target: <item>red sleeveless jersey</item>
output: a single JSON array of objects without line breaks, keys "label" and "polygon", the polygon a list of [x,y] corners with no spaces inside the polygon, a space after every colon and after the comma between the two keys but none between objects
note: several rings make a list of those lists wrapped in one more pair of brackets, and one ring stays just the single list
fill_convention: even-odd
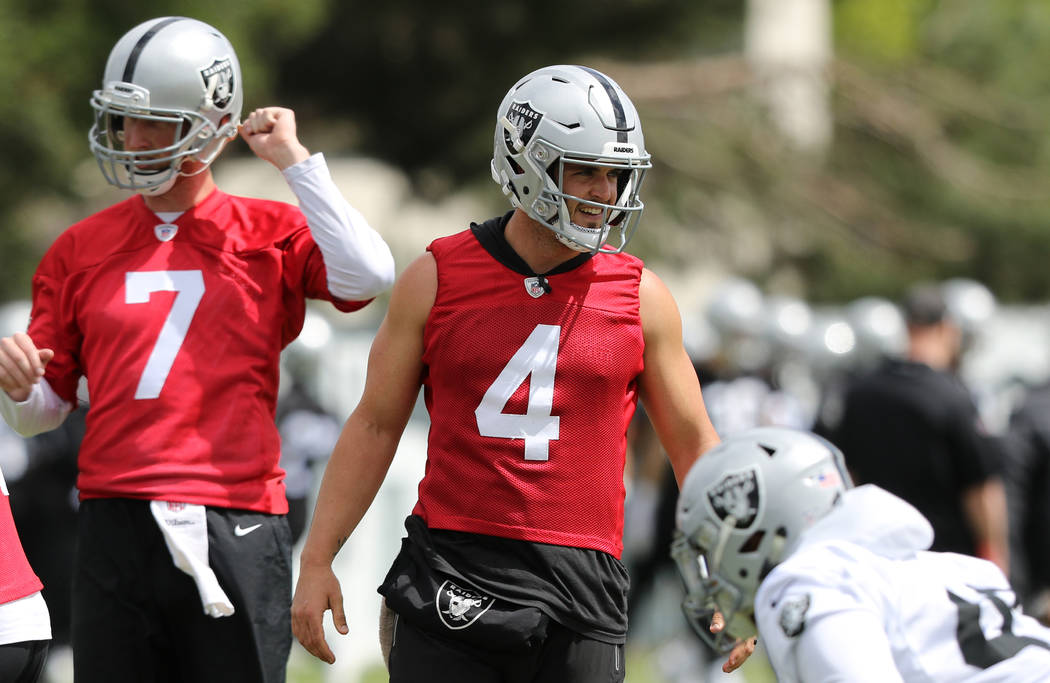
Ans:
[{"label": "red sleeveless jersey", "polygon": [[280,351],[299,334],[305,316],[305,297],[327,299],[346,312],[367,303],[336,301],[329,292],[323,259],[298,208],[285,203],[236,197],[217,191],[166,227],[137,194],[65,230],[48,251],[35,274],[30,334],[37,346],[56,350],[45,376],[58,394],[73,402],[79,376],[87,376],[90,398],[85,437],[80,448],[78,487],[82,498],[116,497],[170,500],[279,514],[287,511],[275,418]]},{"label": "red sleeveless jersey", "polygon": [[0,472],[0,605],[22,598],[41,590],[42,584],[29,565],[18,537],[13,518],[7,491],[2,472]]},{"label": "red sleeveless jersey", "polygon": [[415,511],[432,527],[604,551],[619,558],[622,547],[626,431],[637,402],[637,377],[642,370],[643,338],[637,300],[642,261],[628,254],[595,256],[569,272],[547,276],[551,292],[529,287],[525,277],[494,259],[469,230],[434,242],[429,247],[437,262],[438,290],[424,333],[424,396],[431,420],[427,465]]}]

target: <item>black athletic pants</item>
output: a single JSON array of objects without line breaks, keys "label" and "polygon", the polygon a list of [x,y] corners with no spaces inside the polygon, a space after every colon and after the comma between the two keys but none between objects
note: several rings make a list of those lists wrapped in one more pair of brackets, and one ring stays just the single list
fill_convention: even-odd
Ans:
[{"label": "black athletic pants", "polygon": [[78,536],[72,592],[72,641],[76,683],[111,683],[125,681],[139,683],[283,683],[291,644],[290,612],[291,592],[291,544],[289,528],[283,516],[219,508],[207,509],[209,564],[236,610],[232,616],[216,618],[205,615],[195,581],[176,567],[146,500],[95,499],[82,502],[78,516]]}]

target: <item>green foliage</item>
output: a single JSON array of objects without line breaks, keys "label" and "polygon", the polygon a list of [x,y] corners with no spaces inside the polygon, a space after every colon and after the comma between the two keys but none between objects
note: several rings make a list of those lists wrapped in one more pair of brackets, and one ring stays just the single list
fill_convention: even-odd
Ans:
[{"label": "green foliage", "polygon": [[633,0],[609,4],[606,0],[536,0],[526,3],[515,0],[468,1],[434,3],[417,0],[388,0],[382,3],[335,3],[327,25],[280,68],[283,92],[297,102],[297,109],[320,118],[336,113],[353,121],[356,127],[342,140],[328,140],[337,150],[340,146],[389,161],[428,182],[419,183],[422,191],[446,192],[461,179],[486,171],[484,160],[491,155],[493,116],[502,95],[523,74],[547,64],[589,62],[594,56],[630,62],[668,58],[713,48],[736,49],[743,4],[732,0]]},{"label": "green foliage", "polygon": [[306,145],[329,152],[363,154],[386,160],[410,173],[418,193],[435,198],[464,185],[486,184],[494,107],[515,78],[546,63],[588,63],[606,71],[624,85],[642,111],[648,145],[657,163],[646,186],[647,216],[631,251],[685,269],[713,263],[767,283],[792,283],[816,301],[836,301],[864,294],[896,295],[914,279],[964,275],[980,278],[1005,300],[1050,297],[1041,257],[1050,246],[1050,4],[1023,0],[832,0],[835,57],[828,69],[834,140],[819,154],[803,154],[786,142],[760,101],[761,84],[742,55],[745,3],[738,0],[553,0],[438,3],[404,0],[370,3],[315,0],[221,4],[199,0],[160,0],[147,4],[113,0],[0,0],[0,145],[0,268],[0,298],[28,295],[28,276],[55,233],[91,209],[76,192],[82,176],[95,177],[85,139],[92,119],[88,101],[114,40],[141,20],[166,14],[196,16],[221,28],[237,46],[246,85],[246,109],[276,102],[296,107]]}]

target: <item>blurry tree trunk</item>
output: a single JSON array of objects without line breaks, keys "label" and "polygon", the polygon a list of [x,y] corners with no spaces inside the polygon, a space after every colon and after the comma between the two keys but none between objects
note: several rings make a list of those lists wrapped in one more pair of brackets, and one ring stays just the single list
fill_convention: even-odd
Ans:
[{"label": "blurry tree trunk", "polygon": [[801,149],[818,153],[825,149],[832,137],[832,117],[830,112],[827,80],[832,50],[831,39],[831,9],[829,0],[749,0],[744,30],[745,54],[758,76],[758,97],[768,106],[772,120],[789,140]]}]

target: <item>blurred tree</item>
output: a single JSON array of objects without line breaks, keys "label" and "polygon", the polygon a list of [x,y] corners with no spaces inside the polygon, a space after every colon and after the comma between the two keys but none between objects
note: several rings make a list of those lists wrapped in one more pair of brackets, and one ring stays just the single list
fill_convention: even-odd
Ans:
[{"label": "blurred tree", "polygon": [[332,129],[326,149],[342,147],[387,160],[410,173],[423,193],[441,195],[461,179],[487,174],[486,158],[491,152],[495,108],[515,79],[534,69],[553,63],[588,63],[595,55],[621,62],[665,59],[697,52],[713,53],[738,49],[742,4],[737,0],[579,0],[487,1],[457,0],[437,4],[423,0],[387,0],[383,2],[336,2],[326,26],[281,67],[281,90],[295,101],[299,110],[329,121],[334,113],[354,127]]},{"label": "blurred tree", "polygon": [[[1041,255],[1050,250],[1050,68],[1050,3],[1033,0],[832,0],[835,56],[829,70],[834,122],[833,144],[821,155],[802,155],[778,134],[753,94],[764,85],[741,54],[744,3],[739,0],[542,0],[338,2],[334,0],[218,4],[195,0],[157,0],[147,6],[122,0],[0,0],[0,142],[6,152],[0,160],[0,298],[28,295],[30,273],[57,232],[95,208],[79,192],[85,178],[98,179],[84,140],[92,119],[88,101],[112,43],[132,25],[152,16],[176,13],[198,17],[221,28],[238,47],[247,88],[247,108],[277,101],[297,108],[307,145],[330,152],[374,155],[408,171],[422,195],[438,198],[459,185],[487,181],[494,107],[514,79],[533,68],[556,61],[593,64],[621,82],[642,110],[648,146],[656,161],[646,194],[648,217],[631,250],[685,269],[707,266],[733,270],[770,286],[793,288],[814,301],[842,301],[863,294],[897,295],[911,280],[965,275],[985,281],[1003,301],[1050,298]],[[226,154],[245,154],[240,145]]]}]

